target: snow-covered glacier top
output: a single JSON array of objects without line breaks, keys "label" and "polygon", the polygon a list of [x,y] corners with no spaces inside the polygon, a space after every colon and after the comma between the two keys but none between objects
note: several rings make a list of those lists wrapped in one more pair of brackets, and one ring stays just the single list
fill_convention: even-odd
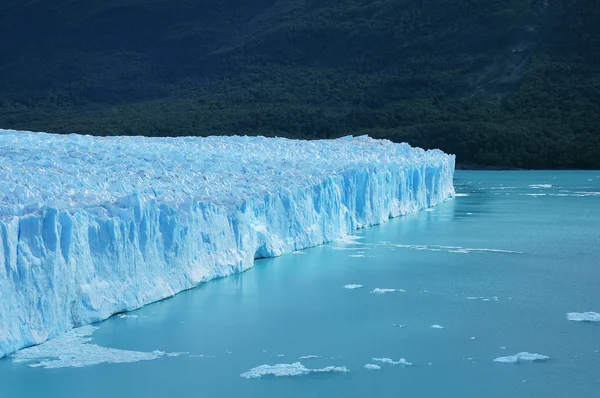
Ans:
[{"label": "snow-covered glacier top", "polygon": [[385,140],[375,140],[366,136],[341,138],[334,140],[309,141],[274,138],[238,136],[230,137],[188,137],[166,138],[128,137],[98,137],[79,135],[61,135],[0,130],[0,217],[17,216],[38,212],[45,206],[60,209],[91,208],[95,206],[114,202],[131,194],[138,194],[142,200],[153,199],[184,211],[195,200],[224,205],[232,205],[250,197],[313,185],[336,173],[358,168],[384,168],[391,164],[436,166],[449,156],[438,150],[423,150]]}]

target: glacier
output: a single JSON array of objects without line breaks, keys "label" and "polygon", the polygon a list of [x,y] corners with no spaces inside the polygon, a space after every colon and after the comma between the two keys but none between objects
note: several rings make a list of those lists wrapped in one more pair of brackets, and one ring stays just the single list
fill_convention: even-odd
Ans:
[{"label": "glacier", "polygon": [[388,219],[434,206],[455,195],[453,181],[455,157],[436,150],[425,150],[365,136],[315,141],[242,136],[197,138],[99,137],[72,134],[63,135],[0,130],[0,357],[57,336],[76,327],[84,326],[165,298],[209,280],[248,270],[257,258],[276,256],[338,239],[359,228],[382,223]]}]

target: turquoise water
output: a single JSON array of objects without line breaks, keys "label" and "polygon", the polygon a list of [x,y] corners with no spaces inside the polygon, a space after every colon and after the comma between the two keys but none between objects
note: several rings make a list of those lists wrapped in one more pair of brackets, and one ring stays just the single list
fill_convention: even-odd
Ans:
[{"label": "turquoise water", "polygon": [[[30,367],[11,358],[0,360],[0,397],[162,397],[166,396],[257,397],[366,397],[389,396],[446,397],[594,397],[600,395],[600,323],[567,321],[566,312],[600,311],[600,172],[456,172],[456,190],[462,195],[430,211],[392,220],[384,225],[357,231],[358,240],[332,244],[257,262],[253,269],[243,274],[211,282],[128,314],[138,318],[113,317],[97,325],[91,343],[120,350],[186,352],[178,356],[131,363],[106,363],[87,367],[50,369]],[[262,364],[293,363],[299,361],[306,367],[347,366],[349,373],[315,373],[291,377],[240,378],[240,374]],[[492,360],[523,351],[550,356],[548,361],[531,363],[499,363]],[[405,358],[412,366],[392,365],[372,361],[373,357]],[[377,287],[406,290],[378,295],[370,292]],[[381,370],[364,369],[366,363],[380,364]],[[345,284],[362,284],[364,288],[344,289]],[[297,359],[306,355],[317,355],[322,358]]]}]

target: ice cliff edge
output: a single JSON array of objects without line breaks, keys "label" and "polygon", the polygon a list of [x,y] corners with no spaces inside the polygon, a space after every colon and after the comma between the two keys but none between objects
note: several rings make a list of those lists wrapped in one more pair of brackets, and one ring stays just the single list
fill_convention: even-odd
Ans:
[{"label": "ice cliff edge", "polygon": [[0,130],[0,358],[28,345],[38,344],[69,329],[105,319],[120,311],[131,310],[172,295],[213,278],[239,272],[252,267],[254,258],[268,257],[334,240],[360,227],[381,223],[390,218],[433,206],[452,196],[455,156],[361,136],[319,141],[306,141],[258,137],[161,138],[58,135]]}]

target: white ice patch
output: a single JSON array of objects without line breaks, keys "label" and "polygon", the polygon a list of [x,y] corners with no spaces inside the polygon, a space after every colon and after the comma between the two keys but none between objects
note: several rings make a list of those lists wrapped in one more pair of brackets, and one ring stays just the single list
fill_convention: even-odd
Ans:
[{"label": "white ice patch", "polygon": [[310,369],[305,367],[299,361],[291,364],[261,365],[241,374],[240,376],[247,379],[256,378],[260,378],[264,376],[275,376],[279,377],[286,376],[298,376],[313,373],[341,372],[344,373],[350,371],[344,366],[339,367],[337,366],[330,366],[318,369]]},{"label": "white ice patch", "polygon": [[119,315],[119,318],[123,319],[130,318],[137,318],[140,316],[136,315],[123,314]]},{"label": "white ice patch", "polygon": [[397,290],[398,289],[386,288],[376,288],[370,292],[373,294],[384,294],[390,292],[396,292]]},{"label": "white ice patch", "polygon": [[495,301],[499,301],[499,300],[498,296],[486,297],[481,296],[477,297],[473,296],[468,296],[470,297],[466,297],[466,299],[471,300],[479,300],[484,302]]},{"label": "white ice patch", "polygon": [[545,189],[553,188],[552,187],[554,186],[551,184],[533,184],[528,186],[531,188],[538,189],[546,188]]},{"label": "white ice patch", "polygon": [[458,197],[466,197],[470,195],[466,193],[465,193],[456,193],[455,196]]},{"label": "white ice patch", "polygon": [[435,325],[431,325],[430,328],[437,329],[443,329],[444,327],[438,324],[433,324]]},{"label": "white ice patch", "polygon": [[362,286],[364,285],[356,284],[348,284],[344,286],[344,288],[349,289],[356,289],[364,287]]},{"label": "white ice patch", "polygon": [[373,361],[384,363],[392,365],[404,365],[409,366],[413,364],[411,363],[406,361],[405,358],[401,358],[397,361],[394,361],[390,358],[385,357],[383,358],[372,358]]},{"label": "white ice patch", "polygon": [[26,348],[12,355],[13,361],[18,363],[25,362],[36,362],[28,365],[32,367],[57,368],[90,366],[105,363],[127,363],[152,360],[166,356],[177,356],[185,353],[167,353],[157,350],[150,352],[141,352],[116,349],[90,344],[92,333],[99,328],[92,326],[84,326],[67,332],[60,336],[37,346]]},{"label": "white ice patch", "polygon": [[567,318],[569,321],[588,322],[600,322],[600,313],[594,312],[587,312],[581,313],[574,312],[570,313],[567,313]]},{"label": "white ice patch", "polygon": [[353,254],[349,255],[349,257],[360,258],[365,257],[365,254]]},{"label": "white ice patch", "polygon": [[306,253],[302,251],[293,251],[292,253],[295,255],[303,255]]},{"label": "white ice patch", "polygon": [[493,360],[495,361],[493,362],[508,363],[533,362],[540,361],[545,361],[551,358],[547,356],[534,353],[524,352],[519,353],[511,356],[499,357]]},{"label": "white ice patch", "polygon": [[369,370],[379,370],[382,368],[378,365],[374,364],[365,364],[364,367],[365,368]]},{"label": "white ice patch", "polygon": [[362,243],[358,241],[365,238],[362,236],[349,235],[345,235],[334,241],[335,245],[361,245]]},{"label": "white ice patch", "polygon": [[523,254],[523,252],[508,250],[497,249],[487,248],[470,248],[458,246],[440,245],[420,245],[412,244],[414,245],[404,244],[394,244],[389,242],[381,241],[380,244],[394,247],[417,250],[428,251],[437,251],[435,252],[443,251],[453,253],[460,253],[467,254],[481,252],[497,253],[514,254]]},{"label": "white ice patch", "polygon": [[300,356],[299,359],[311,359],[320,358],[320,356],[316,355],[306,355],[304,356]]}]

